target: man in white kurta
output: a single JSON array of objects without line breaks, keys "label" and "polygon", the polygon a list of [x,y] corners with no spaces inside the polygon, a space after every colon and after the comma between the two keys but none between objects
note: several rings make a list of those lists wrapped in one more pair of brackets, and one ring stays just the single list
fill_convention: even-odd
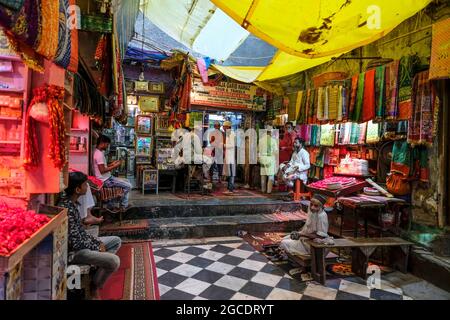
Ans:
[{"label": "man in white kurta", "polygon": [[277,171],[278,166],[279,148],[277,139],[273,135],[273,128],[269,125],[266,132],[260,137],[259,144],[258,156],[260,165],[261,185],[261,192],[271,194],[274,182],[274,177]]},{"label": "man in white kurta", "polygon": [[289,188],[293,188],[295,180],[300,179],[306,186],[308,177],[308,171],[310,168],[310,156],[308,152],[304,148],[304,141],[299,138],[295,138],[294,145],[294,151],[292,155],[291,160],[287,163],[280,165],[281,175],[283,180]]},{"label": "man in white kurta", "polygon": [[287,236],[281,241],[280,248],[289,253],[301,255],[310,255],[310,246],[308,241],[317,238],[328,238],[328,220],[326,212],[323,209],[326,202],[326,198],[316,194],[311,200],[309,209],[308,210],[308,217],[306,222],[300,232],[294,232]]}]

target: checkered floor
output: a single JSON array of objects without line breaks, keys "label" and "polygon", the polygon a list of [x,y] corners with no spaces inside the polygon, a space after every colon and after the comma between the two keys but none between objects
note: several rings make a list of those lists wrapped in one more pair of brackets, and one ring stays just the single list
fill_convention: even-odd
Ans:
[{"label": "checkered floor", "polygon": [[245,242],[157,248],[154,252],[157,269],[160,294],[162,300],[273,300],[309,300],[313,299],[328,300],[397,300],[410,299],[402,294],[402,290],[382,281],[382,290],[376,289],[371,290],[366,286],[365,281],[357,277],[333,279],[327,280],[326,287],[314,282],[302,282],[293,278]]}]

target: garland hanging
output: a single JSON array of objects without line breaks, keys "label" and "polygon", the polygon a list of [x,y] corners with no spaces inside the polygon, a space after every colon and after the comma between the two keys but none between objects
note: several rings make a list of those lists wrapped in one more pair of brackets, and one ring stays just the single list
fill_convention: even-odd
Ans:
[{"label": "garland hanging", "polygon": [[39,153],[36,122],[29,114],[35,104],[44,103],[47,105],[49,118],[50,134],[51,141],[49,145],[49,152],[48,157],[52,159],[55,167],[59,169],[63,168],[67,162],[65,140],[65,129],[64,114],[62,102],[64,95],[64,88],[53,85],[48,85],[34,89],[34,96],[27,111],[25,127],[25,146],[24,167],[28,170],[35,168],[39,165]]}]

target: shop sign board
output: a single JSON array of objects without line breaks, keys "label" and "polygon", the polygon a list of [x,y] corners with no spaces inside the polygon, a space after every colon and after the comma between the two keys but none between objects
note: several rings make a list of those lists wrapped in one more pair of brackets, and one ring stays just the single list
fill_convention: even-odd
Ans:
[{"label": "shop sign board", "polygon": [[223,81],[216,85],[210,86],[203,84],[201,80],[196,78],[193,84],[193,92],[191,96],[191,105],[209,106],[226,109],[235,109],[245,111],[266,111],[267,92],[264,90],[254,85],[228,81]]}]

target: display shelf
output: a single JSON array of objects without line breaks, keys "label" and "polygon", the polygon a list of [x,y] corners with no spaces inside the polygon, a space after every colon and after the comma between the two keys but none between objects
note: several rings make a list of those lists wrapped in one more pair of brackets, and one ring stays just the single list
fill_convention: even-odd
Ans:
[{"label": "display shelf", "polygon": [[82,151],[78,150],[69,150],[70,153],[80,154],[84,154],[87,153],[87,150]]},{"label": "display shelf", "polygon": [[0,86],[0,93],[24,93],[24,89],[20,89],[8,88],[1,88]]},{"label": "display shelf", "polygon": [[17,121],[22,121],[22,118],[13,117],[9,116],[0,116],[0,120],[4,120]]},{"label": "display shelf", "polygon": [[0,141],[0,144],[21,144],[21,141]]}]

